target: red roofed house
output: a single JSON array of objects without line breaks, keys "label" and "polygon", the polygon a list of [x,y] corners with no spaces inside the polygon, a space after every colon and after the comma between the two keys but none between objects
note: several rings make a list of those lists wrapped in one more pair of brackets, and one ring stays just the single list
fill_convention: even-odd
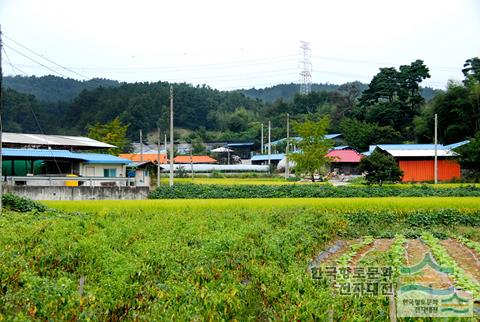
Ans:
[{"label": "red roofed house", "polygon": [[174,163],[177,164],[191,164],[189,163],[198,164],[208,164],[217,163],[218,161],[208,156],[204,155],[202,156],[178,156],[174,158]]},{"label": "red roofed house", "polygon": [[361,160],[364,156],[356,151],[352,149],[335,149],[328,152],[326,156],[332,159],[331,164],[331,171],[340,174],[351,175],[355,175],[360,174],[358,170],[358,166]]}]

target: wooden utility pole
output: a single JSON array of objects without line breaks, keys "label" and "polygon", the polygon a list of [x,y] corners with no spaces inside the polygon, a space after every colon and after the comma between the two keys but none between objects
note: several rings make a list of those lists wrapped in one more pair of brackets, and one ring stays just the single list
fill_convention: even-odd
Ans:
[{"label": "wooden utility pole", "polygon": [[285,162],[286,160],[285,169],[285,179],[288,179],[289,175],[289,162],[288,158],[289,148],[289,115],[287,112],[286,127],[287,125],[286,145]]},{"label": "wooden utility pole", "polygon": [[434,143],[435,147],[434,156],[434,183],[437,184],[438,182],[438,150],[437,131],[438,123],[437,114],[435,114],[434,119]]},{"label": "wooden utility pole", "polygon": [[157,156],[157,187],[159,187],[160,186],[161,174],[160,158],[161,156],[160,152],[161,148],[161,132],[159,127],[158,130],[158,137]]},{"label": "wooden utility pole", "polygon": [[2,54],[3,46],[2,39],[1,24],[0,26],[0,214],[2,213],[3,207],[2,199],[3,193],[3,158],[2,152],[3,138],[2,112],[3,112],[2,106],[3,98],[2,94],[3,82],[2,59]]},{"label": "wooden utility pole", "polygon": [[190,157],[191,173],[191,178],[194,179],[194,174],[193,157],[193,147],[191,142],[190,153]]},{"label": "wooden utility pole", "polygon": [[174,130],[173,117],[173,88],[171,84],[170,86],[170,174],[169,183],[170,187],[172,187],[174,183],[173,182],[173,170],[174,165],[173,161],[174,157],[173,153],[174,137],[173,128]]},{"label": "wooden utility pole", "polygon": [[261,127],[261,154],[264,154],[264,125],[262,122]]},{"label": "wooden utility pole", "polygon": [[167,156],[168,145],[167,142],[167,136],[165,133],[164,138],[164,143],[165,155]]},{"label": "wooden utility pole", "polygon": [[271,138],[271,122],[269,119],[268,126],[268,158],[269,174],[271,171]]},{"label": "wooden utility pole", "polygon": [[140,147],[140,162],[143,162],[143,134],[141,128],[139,131]]}]

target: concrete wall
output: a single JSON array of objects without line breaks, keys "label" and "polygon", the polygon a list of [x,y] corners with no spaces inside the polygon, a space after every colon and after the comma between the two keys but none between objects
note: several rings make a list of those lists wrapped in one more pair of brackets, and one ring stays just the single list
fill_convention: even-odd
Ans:
[{"label": "concrete wall", "polygon": [[146,199],[149,192],[149,187],[52,187],[20,186],[5,186],[3,187],[5,193],[9,192],[17,195],[35,200],[122,200],[126,199],[133,200]]}]

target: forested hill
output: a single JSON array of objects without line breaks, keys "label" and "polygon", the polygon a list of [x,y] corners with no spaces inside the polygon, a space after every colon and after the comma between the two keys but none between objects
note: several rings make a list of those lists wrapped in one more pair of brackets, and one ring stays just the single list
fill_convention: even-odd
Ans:
[{"label": "forested hill", "polygon": [[[257,89],[253,88],[245,90],[240,90],[240,92],[244,93],[246,96],[255,99],[259,99],[271,103],[275,101],[280,98],[284,99],[286,101],[290,101],[294,99],[295,94],[299,92],[299,84],[291,83],[289,84],[279,84],[271,87],[261,88]],[[312,91],[318,92],[319,91],[334,91],[339,89],[340,85],[325,83],[327,84],[312,84]],[[362,91],[367,88],[367,85],[359,83],[361,90]]]},{"label": "forested hill", "polygon": [[[300,84],[291,83],[289,84],[281,84],[270,87],[256,89],[254,88],[243,90],[239,90],[248,97],[255,99],[263,100],[264,102],[271,103],[280,98],[286,101],[292,101],[296,93],[299,93]],[[355,81],[354,82],[341,85],[326,83],[325,84],[319,83],[312,84],[311,88],[313,92],[328,91],[326,92],[341,90],[348,84],[352,84],[358,89],[360,93],[368,88],[368,84]],[[421,88],[421,96],[427,101],[431,100],[438,91],[429,87],[425,87]]]},{"label": "forested hill", "polygon": [[[64,78],[51,75],[39,77],[9,76],[4,77],[4,86],[21,93],[30,94],[35,96],[37,100],[47,102],[70,101],[79,95],[84,90],[92,90],[98,87],[117,87],[122,84],[118,81],[106,79],[94,79],[86,81],[81,81],[69,78]],[[237,91],[248,97],[254,99],[259,99],[267,103],[271,103],[279,99],[282,99],[290,102],[299,91],[299,84],[292,83],[288,84],[281,84],[270,87],[256,89],[254,88]],[[348,86],[353,85],[360,93],[367,89],[369,85],[356,81],[342,85],[326,83],[316,83],[312,84],[312,92],[319,92],[323,91],[330,92],[341,90]],[[421,93],[424,99],[428,102],[434,96],[437,91],[429,87],[421,88]]]},{"label": "forested hill", "polygon": [[81,81],[69,78],[64,78],[51,75],[39,77],[33,76],[26,77],[24,76],[8,76],[4,77],[4,86],[7,88],[13,89],[18,92],[34,95],[37,100],[47,102],[70,101],[74,99],[81,91],[94,89],[100,86],[107,87],[115,87],[120,85],[120,82],[112,80],[98,78],[85,81]]}]

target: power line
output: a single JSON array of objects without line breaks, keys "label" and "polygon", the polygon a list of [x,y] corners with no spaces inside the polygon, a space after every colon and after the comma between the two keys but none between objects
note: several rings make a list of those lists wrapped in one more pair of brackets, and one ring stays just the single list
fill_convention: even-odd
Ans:
[{"label": "power line", "polygon": [[[184,65],[180,66],[146,67],[70,67],[82,71],[108,71],[124,73],[151,72],[182,72],[195,71],[210,70],[223,69],[221,70],[229,69],[252,66],[260,65],[273,64],[277,64],[283,62],[294,61],[293,57],[288,59],[274,60],[264,61],[252,63],[247,63],[227,65],[218,64],[206,65]],[[27,67],[35,67],[35,65],[21,65]]]},{"label": "power line", "polygon": [[63,77],[67,78],[69,77],[51,68],[24,54],[9,46],[5,44],[4,45],[4,46],[15,52],[20,55],[32,61],[49,70]]},{"label": "power line", "polygon": [[[237,68],[247,66],[262,65],[293,60],[288,54],[283,56],[269,57],[247,60],[225,62],[212,64],[192,65],[132,68],[128,67],[114,68],[82,68],[82,70],[106,70],[119,71],[122,73],[127,73],[139,71],[148,72],[173,71],[177,72],[194,71],[205,69],[211,70],[216,69]],[[222,75],[200,77],[166,78],[165,80],[171,82],[180,82],[178,81],[206,79],[213,81],[233,81],[238,80],[285,76],[290,76],[293,69],[277,69],[274,71],[266,71],[248,74],[242,73],[240,77],[231,75],[230,77]],[[10,41],[60,68],[92,81],[100,85],[104,85],[96,80],[77,72],[71,68],[61,65],[12,39],[12,38],[5,35]],[[67,76],[59,72],[53,67],[46,65],[8,45],[4,45],[18,54],[26,58],[40,66],[56,74],[67,78]],[[335,57],[319,56],[313,56],[322,59],[382,65],[387,65],[393,63],[348,59]],[[373,76],[338,72],[334,71],[319,70],[314,73],[319,72],[334,75],[361,78],[370,78]],[[7,58],[6,62],[12,67],[14,74],[17,70],[26,75],[29,75],[17,66],[32,66],[18,64],[14,65],[10,60],[4,47],[3,49]],[[445,85],[439,82],[426,81],[425,83]],[[447,69],[455,69],[452,67],[436,67]],[[243,86],[235,86],[236,89]],[[253,85],[247,85],[248,88]]]},{"label": "power line", "polygon": [[[53,64],[65,70],[75,74],[79,76],[88,80],[91,77],[88,77],[77,72],[67,67],[65,67],[57,63],[41,54],[40,54],[29,48],[25,46],[14,40],[8,36],[4,34],[5,38],[9,39],[11,41],[21,47],[36,55]],[[8,48],[12,49],[11,47]]]},{"label": "power line", "polygon": [[[392,65],[397,66],[404,65],[404,63],[400,64],[400,63],[385,62],[373,61],[364,60],[352,59],[336,57],[322,56],[312,56],[313,59],[317,58],[317,59],[334,61],[345,62],[361,63],[366,64],[381,65],[385,66]],[[457,67],[435,66],[427,66],[431,69],[444,70],[459,70],[459,68]]]},{"label": "power line", "polygon": [[6,59],[5,60],[1,59],[4,61],[8,63],[11,67],[13,71],[14,75],[19,74],[15,72],[17,70],[21,73],[28,76],[28,74],[23,71],[19,68],[13,65],[10,60],[7,53],[3,47],[2,49],[5,55]]}]

